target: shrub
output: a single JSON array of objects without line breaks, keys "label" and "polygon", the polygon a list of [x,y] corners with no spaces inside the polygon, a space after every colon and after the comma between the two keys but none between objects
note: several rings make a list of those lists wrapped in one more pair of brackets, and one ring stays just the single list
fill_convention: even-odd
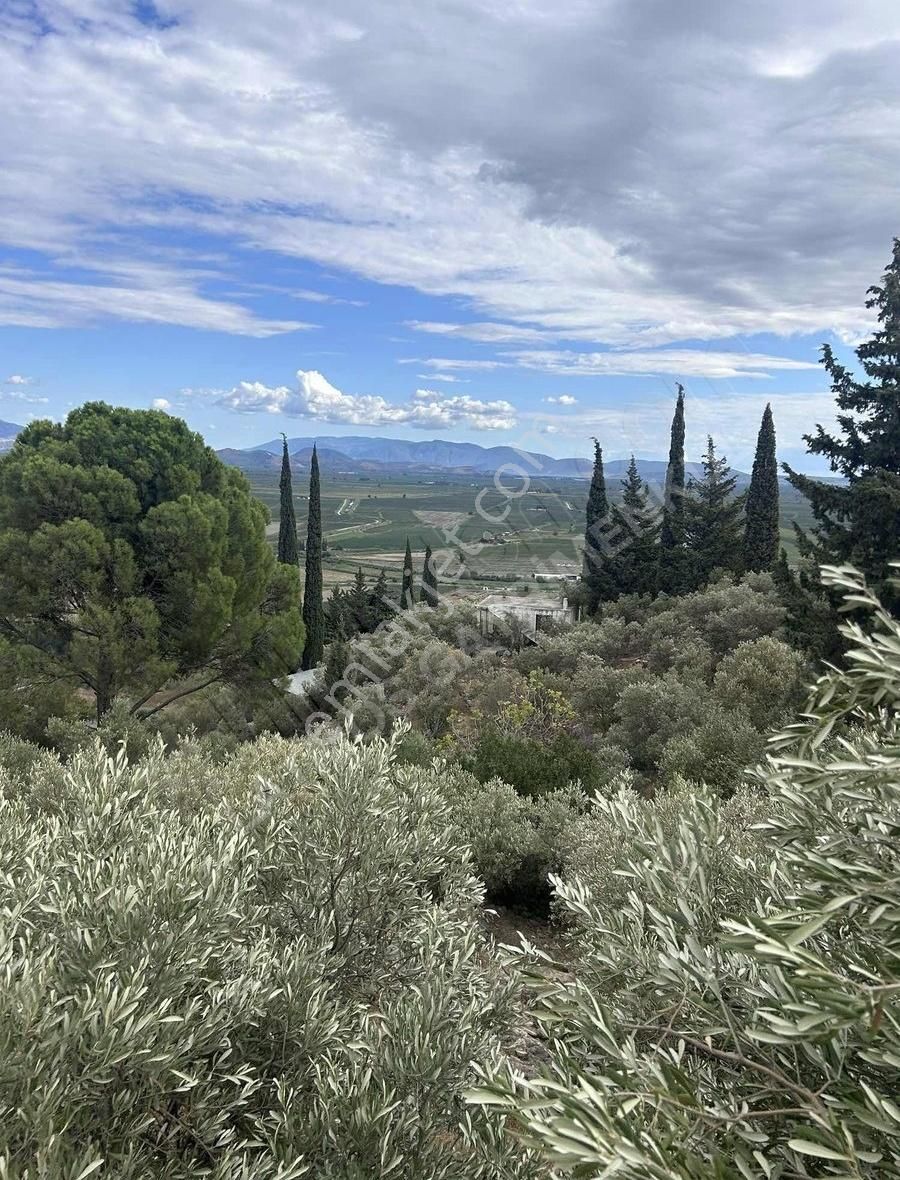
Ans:
[{"label": "shrub", "polygon": [[481,895],[434,773],[398,767],[386,744],[298,743],[272,737],[245,746],[223,764],[213,764],[196,741],[167,757],[160,743],[135,764],[98,746],[79,750],[52,774],[34,770],[15,793],[0,781],[0,876],[4,892],[0,968],[0,1175],[16,1180],[46,1177],[184,1178],[397,1177],[401,1180],[511,1180],[540,1174],[524,1152],[500,1139],[499,1124],[462,1108],[458,1097],[473,1060],[491,1061],[501,1053],[516,987],[486,956],[475,918]]},{"label": "shrub", "polygon": [[615,1175],[623,1180],[694,1180],[709,1176],[769,1180],[779,1177],[824,1177],[887,1180],[900,1174],[900,1110],[896,1104],[900,1035],[896,1000],[900,981],[900,623],[880,608],[855,570],[822,570],[854,608],[869,608],[876,622],[870,634],[849,623],[847,669],[820,677],[805,718],[774,740],[769,766],[761,773],[772,812],[756,829],[771,862],[741,853],[713,890],[710,871],[721,857],[723,804],[710,800],[682,815],[670,838],[640,827],[625,871],[629,887],[625,900],[610,908],[588,879],[558,881],[559,900],[587,930],[582,979],[569,987],[546,988],[546,1015],[561,1032],[556,1073],[545,1081],[499,1080],[487,1088],[486,1101],[516,1108],[527,1136],[564,1170],[586,1176]]}]

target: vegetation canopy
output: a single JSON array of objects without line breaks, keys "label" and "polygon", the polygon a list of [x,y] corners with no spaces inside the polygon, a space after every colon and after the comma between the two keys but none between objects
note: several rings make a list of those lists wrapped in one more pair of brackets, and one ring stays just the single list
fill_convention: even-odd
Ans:
[{"label": "vegetation canopy", "polygon": [[28,685],[54,685],[89,693],[101,718],[119,694],[129,694],[146,713],[161,704],[152,698],[175,679],[189,682],[177,694],[218,679],[261,680],[296,668],[304,634],[297,609],[297,573],[277,564],[265,536],[266,510],[252,498],[243,475],[223,464],[184,423],[159,411],[139,411],[89,403],[72,412],[62,425],[40,420],[25,429],[0,464],[0,627],[4,642],[2,654],[13,669],[25,669]]}]

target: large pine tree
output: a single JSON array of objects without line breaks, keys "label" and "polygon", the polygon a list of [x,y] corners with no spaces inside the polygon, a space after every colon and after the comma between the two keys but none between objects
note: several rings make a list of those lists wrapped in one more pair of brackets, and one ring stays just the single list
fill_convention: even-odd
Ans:
[{"label": "large pine tree", "polygon": [[762,419],[758,436],[750,483],[746,498],[743,555],[744,569],[756,571],[773,570],[779,558],[779,497],[775,430],[771,406],[767,404]]},{"label": "large pine tree", "polygon": [[286,435],[282,435],[283,439],[283,451],[280,481],[280,508],[277,556],[279,562],[295,566],[299,563],[297,531],[292,489],[292,475]]},{"label": "large pine tree", "polygon": [[403,565],[400,601],[401,610],[410,610],[415,604],[413,563],[409,539],[407,539]]},{"label": "large pine tree", "polygon": [[816,524],[811,533],[797,530],[801,553],[815,565],[851,563],[863,571],[885,605],[894,613],[900,613],[900,589],[890,583],[889,563],[897,558],[900,547],[900,239],[894,239],[892,258],[879,285],[869,289],[866,307],[876,311],[878,326],[871,337],[855,350],[866,379],[861,381],[837,361],[829,344],[822,347],[823,360],[837,402],[840,433],[829,433],[819,424],[814,435],[805,436],[809,453],[825,457],[842,482],[823,482],[801,474],[783,465],[791,484],[808,498]]},{"label": "large pine tree", "polygon": [[438,583],[434,565],[432,551],[430,545],[426,545],[422,578],[421,601],[430,608],[438,608],[440,598],[438,588]]},{"label": "large pine tree", "polygon": [[670,446],[664,491],[662,524],[660,530],[657,587],[669,594],[685,593],[690,587],[690,566],[685,547],[685,394],[683,385],[678,383],[676,405],[670,429]]},{"label": "large pine tree", "polygon": [[310,468],[307,534],[305,557],[305,581],[303,611],[303,619],[306,630],[306,643],[303,654],[302,667],[307,670],[316,667],[321,663],[324,648],[325,628],[322,569],[322,538],[320,480],[317,452],[314,444]]},{"label": "large pine tree", "polygon": [[617,552],[609,567],[618,594],[652,594],[656,590],[658,571],[658,545],[660,529],[653,506],[649,502],[648,488],[640,477],[635,459],[632,454],[622,488],[621,501],[613,509]]},{"label": "large pine tree", "polygon": [[609,542],[613,527],[613,522],[610,515],[601,448],[599,442],[594,438],[594,464],[587,502],[582,572],[582,593],[584,610],[589,615],[595,614],[601,602],[615,598],[615,588],[608,569]]},{"label": "large pine tree", "polygon": [[690,561],[690,590],[704,586],[712,573],[719,569],[735,571],[740,568],[742,556],[742,520],[743,498],[735,495],[736,478],[732,474],[725,457],[717,458],[713,439],[709,435],[707,451],[702,460],[703,477],[689,480],[688,494],[684,501],[684,526]]}]

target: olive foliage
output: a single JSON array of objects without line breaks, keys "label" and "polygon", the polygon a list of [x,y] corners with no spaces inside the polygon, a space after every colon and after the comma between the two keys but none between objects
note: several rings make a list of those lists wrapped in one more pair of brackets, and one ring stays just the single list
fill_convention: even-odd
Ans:
[{"label": "olive foliage", "polygon": [[[789,1176],[887,1180],[900,1172],[900,1021],[895,1003],[900,983],[900,625],[877,601],[855,569],[823,567],[823,576],[851,608],[870,612],[874,625],[846,624],[847,668],[820,677],[805,716],[773,739],[768,765],[758,773],[763,795],[726,801],[689,788],[690,803],[664,815],[632,798],[606,802],[593,855],[589,841],[572,873],[555,881],[559,906],[575,921],[578,967],[571,983],[544,982],[542,1018],[554,1039],[555,1068],[543,1079],[494,1078],[476,1097],[489,1105],[515,1108],[526,1140],[541,1147],[562,1174],[630,1180],[775,1180]],[[610,892],[611,871],[620,884]]]}]

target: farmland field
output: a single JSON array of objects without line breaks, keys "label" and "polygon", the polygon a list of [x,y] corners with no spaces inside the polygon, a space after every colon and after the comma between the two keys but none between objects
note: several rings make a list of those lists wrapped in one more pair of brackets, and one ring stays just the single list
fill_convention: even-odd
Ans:
[{"label": "farmland field", "polygon": [[[443,584],[459,582],[460,592],[481,592],[483,581],[500,579],[512,586],[520,582],[533,583],[536,574],[576,577],[580,569],[580,555],[588,484],[583,480],[531,481],[526,488],[508,476],[508,492],[500,491],[487,476],[337,476],[322,472],[322,519],[327,549],[324,570],[326,584],[349,582],[359,565],[367,576],[376,576],[384,568],[390,580],[398,579],[407,537],[418,565],[428,544],[435,550],[452,550],[456,556],[452,568],[441,577]],[[781,536],[790,557],[795,557],[792,521],[808,526],[811,522],[807,502],[790,487],[781,486]],[[267,505],[273,518],[268,530],[273,541],[277,535],[279,496],[277,472],[248,473],[253,493]],[[305,473],[295,472],[295,498],[299,536],[303,541],[306,515]],[[461,582],[455,574],[463,566],[467,572]]]}]

